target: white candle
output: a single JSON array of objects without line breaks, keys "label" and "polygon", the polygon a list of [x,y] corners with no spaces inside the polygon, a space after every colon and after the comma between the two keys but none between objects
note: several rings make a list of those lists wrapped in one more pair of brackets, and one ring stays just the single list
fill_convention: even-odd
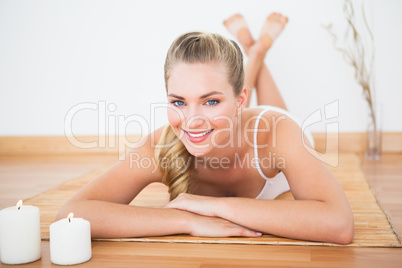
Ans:
[{"label": "white candle", "polygon": [[8,264],[21,264],[35,261],[41,258],[41,244],[40,221],[40,212],[38,208],[33,206],[23,205],[21,199],[16,206],[3,209],[0,214],[0,240],[1,262]]},{"label": "white candle", "polygon": [[70,213],[68,218],[62,219],[50,225],[50,249],[51,261],[56,264],[63,265],[69,265],[76,264],[88,261],[91,257],[91,241],[90,224],[88,221],[81,218],[73,218],[73,213]]}]

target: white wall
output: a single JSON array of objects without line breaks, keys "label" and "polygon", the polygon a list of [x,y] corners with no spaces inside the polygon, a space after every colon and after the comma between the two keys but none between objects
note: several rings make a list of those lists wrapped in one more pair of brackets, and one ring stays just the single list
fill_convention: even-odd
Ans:
[{"label": "white wall", "polygon": [[[334,101],[339,101],[339,118],[331,119],[339,123],[339,129],[343,132],[365,131],[365,104],[359,87],[354,80],[354,71],[333,48],[330,36],[320,25],[333,22],[342,34],[345,23],[342,11],[343,2],[338,0],[237,1],[227,0],[181,1],[177,0],[141,1],[33,1],[1,0],[0,5],[0,136],[64,135],[64,121],[70,110],[89,102],[88,109],[76,113],[72,120],[72,127],[74,135],[92,135],[105,133],[104,128],[110,129],[109,134],[140,134],[140,114],[146,122],[150,122],[150,103],[165,103],[163,75],[163,64],[166,51],[175,37],[184,32],[195,30],[215,32],[231,37],[222,24],[223,20],[237,11],[245,16],[253,34],[257,36],[264,20],[270,12],[278,11],[288,16],[290,20],[285,30],[274,45],[266,60],[291,112],[304,119],[317,110]],[[375,0],[371,5],[376,43],[376,87],[379,100],[384,103],[384,117],[383,130],[388,131],[402,131],[402,104],[402,87],[400,80],[402,73],[402,30],[402,1],[392,0]],[[162,109],[157,109],[155,128],[167,122]],[[312,131],[319,132],[326,131],[324,122],[310,126]]]}]

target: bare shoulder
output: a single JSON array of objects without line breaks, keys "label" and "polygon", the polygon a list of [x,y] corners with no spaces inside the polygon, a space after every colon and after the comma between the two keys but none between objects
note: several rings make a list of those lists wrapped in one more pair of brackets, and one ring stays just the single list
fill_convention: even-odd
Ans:
[{"label": "bare shoulder", "polygon": [[76,198],[100,200],[117,203],[130,203],[140,191],[152,182],[162,182],[162,176],[155,158],[155,147],[159,140],[163,131],[164,127],[162,127],[142,137],[128,152],[121,156],[119,160],[110,168],[105,172],[97,177],[77,193]]},{"label": "bare shoulder", "polygon": [[293,120],[289,112],[279,108],[271,106],[261,106],[257,107],[249,108],[243,110],[241,119],[244,126],[250,127],[254,128],[258,117],[259,123],[258,127],[261,127],[260,123],[266,123],[261,126],[269,127],[265,124],[268,123],[271,125],[280,121],[290,119],[288,120]]},{"label": "bare shoulder", "polygon": [[152,132],[148,134],[141,137],[138,141],[133,144],[132,148],[130,148],[128,152],[120,157],[120,161],[125,161],[128,159],[130,162],[130,159],[137,158],[136,156],[139,156],[139,158],[143,158],[142,162],[143,161],[147,161],[146,159],[152,160],[150,159],[155,157],[155,149],[162,135],[165,126],[163,126]]},{"label": "bare shoulder", "polygon": [[119,161],[116,164],[116,166],[122,169],[120,170],[128,173],[128,176],[136,176],[138,180],[142,180],[146,183],[156,182],[160,182],[162,175],[158,168],[157,162],[155,158],[155,148],[159,141],[164,130],[165,126],[164,126],[144,136],[138,141],[135,144],[127,153],[121,156]]},{"label": "bare shoulder", "polygon": [[295,199],[305,199],[325,201],[330,199],[335,200],[344,199],[344,194],[336,178],[325,164],[321,160],[304,132],[298,123],[294,120],[278,113],[274,112],[267,113],[274,117],[266,119],[270,121],[272,128],[270,132],[269,142],[271,142],[270,150],[275,153],[276,157],[284,160],[276,162],[283,164],[282,171],[285,175],[288,181],[290,188]]},{"label": "bare shoulder", "polygon": [[[244,133],[248,132],[252,132],[254,130],[256,121],[260,114],[264,109],[260,107],[254,107],[252,108],[247,108],[242,111],[241,118],[241,124],[242,128],[245,132]],[[267,123],[266,118],[268,118],[268,117],[265,112],[262,116],[264,117],[262,121],[263,122]],[[260,124],[256,127],[260,128]],[[260,116],[259,121],[261,121],[261,118]]]},{"label": "bare shoulder", "polygon": [[257,137],[256,144],[261,148],[270,147],[271,150],[276,146],[278,138],[285,140],[292,137],[287,136],[277,135],[278,127],[285,133],[290,134],[296,134],[295,130],[299,125],[287,111],[275,107],[261,106],[259,107],[245,109],[242,114],[242,129],[244,134],[247,135],[249,140],[253,140]]},{"label": "bare shoulder", "polygon": [[326,167],[319,158],[307,136],[303,131],[297,118],[288,112],[274,107],[257,107],[245,110],[243,127],[247,128],[244,133],[248,132],[247,136],[253,145],[257,147],[259,157],[270,155],[275,158],[275,166],[270,166],[262,171],[266,174],[272,173],[272,169],[283,171],[288,179],[289,183],[296,178],[301,178],[300,174],[305,173],[305,167],[309,167],[310,171],[318,173],[319,170],[324,173],[329,174]]}]

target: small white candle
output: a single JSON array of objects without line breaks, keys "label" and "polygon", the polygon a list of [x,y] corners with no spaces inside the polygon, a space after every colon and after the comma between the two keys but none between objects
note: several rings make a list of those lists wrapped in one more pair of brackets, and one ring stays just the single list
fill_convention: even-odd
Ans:
[{"label": "small white candle", "polygon": [[41,244],[40,221],[40,212],[38,208],[34,206],[22,205],[21,199],[16,206],[3,209],[0,213],[0,240],[1,262],[8,264],[21,264],[35,261],[41,258]]},{"label": "small white candle", "polygon": [[69,265],[76,264],[88,261],[91,257],[91,241],[90,224],[88,221],[81,218],[73,218],[73,213],[70,213],[68,218],[62,219],[50,225],[50,249],[51,261],[56,264],[63,265]]}]

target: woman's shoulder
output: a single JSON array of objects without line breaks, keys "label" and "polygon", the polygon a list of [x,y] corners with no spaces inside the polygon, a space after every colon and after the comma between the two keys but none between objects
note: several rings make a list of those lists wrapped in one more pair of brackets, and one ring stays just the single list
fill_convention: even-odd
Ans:
[{"label": "woman's shoulder", "polygon": [[147,134],[142,134],[138,140],[134,142],[126,141],[125,148],[129,148],[125,152],[121,154],[116,164],[112,167],[117,174],[129,174],[130,177],[135,176],[138,181],[143,181],[144,185],[153,182],[161,182],[162,175],[157,165],[157,162],[155,156],[155,148],[161,138],[165,125]]},{"label": "woman's shoulder", "polygon": [[295,116],[287,111],[277,107],[265,105],[244,109],[243,111],[242,118],[242,127],[245,132],[244,133],[248,132],[249,139],[254,135],[253,139],[257,138],[264,141],[269,140],[272,138],[285,140],[292,139],[298,139],[300,133],[303,133],[314,147],[314,141],[311,133],[307,130],[305,125]]},{"label": "woman's shoulder", "polygon": [[267,114],[271,115],[274,114],[285,115],[293,117],[293,115],[291,115],[289,111],[283,109],[275,106],[265,105],[260,105],[258,106],[257,106],[249,108],[245,108],[242,113],[247,117],[251,117],[264,116]]},{"label": "woman's shoulder", "polygon": [[[244,128],[250,129],[254,129],[257,127],[259,130],[262,126],[264,128],[268,127],[267,124],[271,125],[279,122],[282,120],[289,118],[296,121],[294,117],[287,111],[277,107],[265,105],[258,106],[244,109],[242,113],[242,124]],[[258,120],[258,126],[256,124]]]},{"label": "woman's shoulder", "polygon": [[130,149],[132,151],[139,151],[148,152],[149,155],[153,155],[156,147],[160,140],[162,136],[163,132],[168,125],[163,125],[165,126],[160,127],[157,129],[148,133],[149,134],[142,134],[136,142],[131,144],[132,145]]}]

